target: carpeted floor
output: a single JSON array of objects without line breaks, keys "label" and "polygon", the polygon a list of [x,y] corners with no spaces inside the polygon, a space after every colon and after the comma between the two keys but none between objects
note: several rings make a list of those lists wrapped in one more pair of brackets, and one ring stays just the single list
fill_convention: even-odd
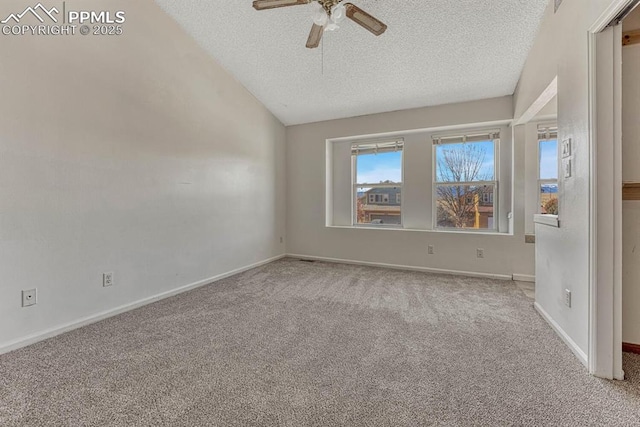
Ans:
[{"label": "carpeted floor", "polygon": [[2,356],[0,356],[0,426],[66,425],[71,426],[202,426],[206,425],[365,426],[469,425],[640,426],[640,356],[624,354],[628,382],[605,381],[591,377],[532,307],[532,301],[513,282],[508,282],[323,263],[309,263],[285,259]]}]

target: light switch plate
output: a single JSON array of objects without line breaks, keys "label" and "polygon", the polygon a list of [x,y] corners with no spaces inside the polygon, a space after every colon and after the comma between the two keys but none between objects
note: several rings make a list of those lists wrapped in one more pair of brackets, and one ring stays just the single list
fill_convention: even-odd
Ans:
[{"label": "light switch plate", "polygon": [[563,162],[563,172],[564,178],[570,178],[572,175],[572,160],[570,159],[564,159]]},{"label": "light switch plate", "polygon": [[566,158],[572,156],[572,151],[571,140],[570,138],[563,141],[562,142],[562,158]]}]

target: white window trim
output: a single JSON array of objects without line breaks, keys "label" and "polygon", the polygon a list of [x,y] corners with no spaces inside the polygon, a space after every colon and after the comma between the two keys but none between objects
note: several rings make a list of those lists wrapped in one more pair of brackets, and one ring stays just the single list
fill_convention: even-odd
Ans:
[{"label": "white window trim", "polygon": [[[537,204],[536,215],[548,215],[546,214],[542,214],[541,186],[545,184],[554,184],[559,185],[560,169],[560,154],[558,150],[560,149],[560,144],[557,133],[557,124],[553,123],[538,123],[537,146],[537,185],[536,190]],[[558,178],[554,179],[541,179],[541,156],[540,143],[546,141],[551,141],[556,140],[557,162],[557,174]],[[553,133],[546,138],[540,138],[540,129],[550,128],[555,129],[555,133]],[[559,198],[559,193],[557,197]]]},{"label": "white window trim", "polygon": [[[404,138],[393,138],[392,141],[397,141],[402,143],[400,150],[401,154],[400,158],[401,174],[401,182],[392,184],[383,184],[379,183],[375,184],[363,183],[356,183],[357,173],[357,159],[359,154],[354,154],[352,149],[351,160],[352,168],[351,172],[352,178],[352,192],[351,196],[352,216],[352,227],[357,228],[385,228],[400,229],[404,228],[403,207],[402,197],[401,199],[400,208],[400,224],[369,224],[371,223],[359,224],[357,221],[357,198],[358,188],[399,188],[401,195],[403,191],[404,175]],[[362,142],[352,143],[352,147],[363,144]]]},{"label": "white window trim", "polygon": [[[493,141],[494,145],[494,181],[454,182],[437,182],[437,157],[436,152],[438,146],[449,144],[446,142],[442,142],[443,137],[433,137],[434,142],[432,146],[432,230],[442,232],[458,232],[462,231],[470,233],[500,233],[499,226],[500,199],[499,194],[500,160],[499,154],[500,138],[486,139],[479,141],[466,142],[470,144],[481,142]],[[437,186],[463,186],[465,185],[473,186],[490,185],[494,185],[494,210],[493,214],[494,222],[494,227],[490,229],[457,228],[443,227],[438,227],[437,208]],[[488,132],[478,131],[466,131],[467,134],[491,134],[500,135],[500,130]],[[450,143],[460,143],[458,140]]]}]

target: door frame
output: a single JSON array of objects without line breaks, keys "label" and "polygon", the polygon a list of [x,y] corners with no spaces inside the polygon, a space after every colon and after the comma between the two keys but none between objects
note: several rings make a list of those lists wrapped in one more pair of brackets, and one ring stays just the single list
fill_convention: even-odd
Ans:
[{"label": "door frame", "polygon": [[622,161],[621,149],[622,145],[621,128],[622,91],[621,64],[622,40],[621,25],[609,25],[638,0],[614,0],[588,31],[589,103],[590,210],[589,219],[589,328],[588,369],[591,374],[603,378],[624,380],[624,373],[622,367]]}]

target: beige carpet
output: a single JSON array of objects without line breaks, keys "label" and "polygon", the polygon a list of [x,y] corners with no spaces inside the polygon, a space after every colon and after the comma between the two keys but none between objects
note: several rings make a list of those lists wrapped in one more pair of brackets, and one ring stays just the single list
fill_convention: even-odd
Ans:
[{"label": "beige carpet", "polygon": [[514,283],[323,263],[308,263],[286,259],[101,322],[0,357],[0,426],[191,426],[208,425],[363,426],[474,425],[625,426],[640,425],[640,359],[635,355],[624,355],[629,382],[612,382],[592,378],[533,309],[532,302]]}]

